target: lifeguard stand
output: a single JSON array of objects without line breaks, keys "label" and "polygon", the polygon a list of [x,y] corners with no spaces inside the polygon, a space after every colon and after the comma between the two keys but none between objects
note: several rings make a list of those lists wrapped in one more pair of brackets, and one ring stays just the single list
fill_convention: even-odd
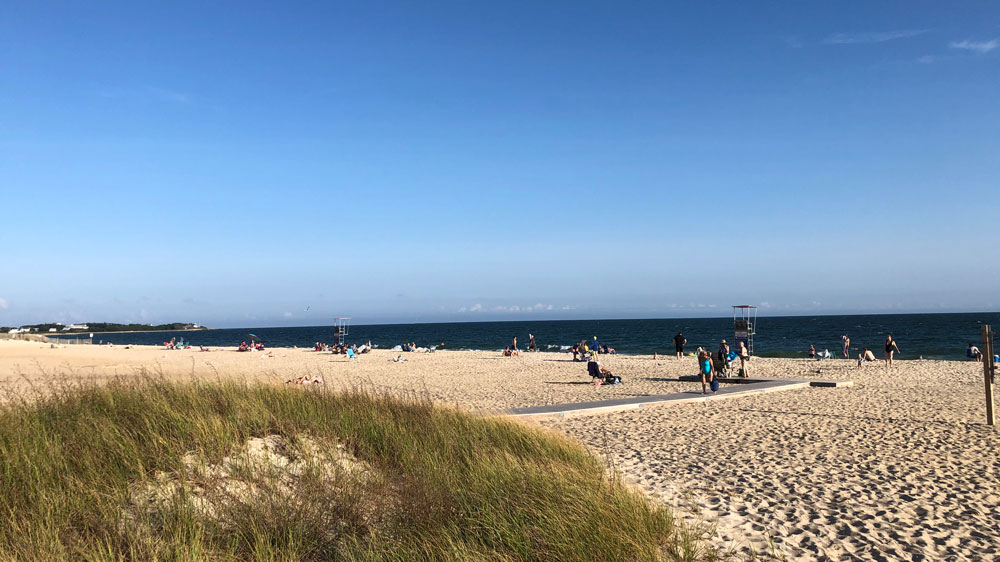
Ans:
[{"label": "lifeguard stand", "polygon": [[350,321],[351,317],[341,317],[335,319],[334,326],[334,340],[336,345],[340,346],[344,345],[346,336],[349,334]]},{"label": "lifeguard stand", "polygon": [[754,355],[754,343],[755,329],[757,317],[757,306],[749,305],[733,305],[734,319],[734,344],[738,348],[740,340],[744,342],[750,355]]}]

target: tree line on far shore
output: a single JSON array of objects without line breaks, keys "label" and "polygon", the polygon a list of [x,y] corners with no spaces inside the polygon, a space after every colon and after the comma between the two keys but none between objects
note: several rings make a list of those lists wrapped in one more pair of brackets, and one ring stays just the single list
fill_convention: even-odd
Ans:
[{"label": "tree line on far shore", "polygon": [[[141,331],[159,331],[209,329],[192,323],[183,323],[179,322],[155,325],[149,324],[125,324],[96,322],[98,323],[85,323],[86,328],[76,328],[65,330],[63,324],[51,323],[21,326],[19,330],[31,329],[31,333],[47,334],[54,328],[56,333],[106,332]],[[7,327],[0,327],[0,333],[6,333],[15,328]]]}]

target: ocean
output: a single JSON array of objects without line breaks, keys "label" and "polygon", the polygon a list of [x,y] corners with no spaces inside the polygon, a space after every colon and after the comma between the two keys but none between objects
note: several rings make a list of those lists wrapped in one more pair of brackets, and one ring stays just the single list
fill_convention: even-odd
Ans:
[{"label": "ocean", "polygon": [[[383,349],[414,340],[421,347],[444,343],[447,350],[501,350],[517,335],[521,350],[527,349],[528,334],[534,334],[540,351],[566,350],[573,344],[596,335],[601,343],[614,347],[620,354],[673,354],[672,336],[682,331],[688,340],[688,352],[700,346],[715,350],[723,338],[732,343],[734,334],[733,317],[714,318],[605,320],[523,321],[362,325],[351,325],[345,341],[359,344],[369,341]],[[886,335],[892,334],[900,349],[899,359],[962,359],[969,341],[981,347],[980,324],[985,323],[1000,327],[1000,312],[981,313],[758,317],[754,347],[755,355],[777,357],[805,357],[810,344],[818,350],[829,349],[831,353],[840,354],[842,334],[850,335],[854,356],[861,347],[870,347],[879,358]],[[256,327],[182,332],[98,333],[93,336],[93,343],[159,345],[175,336],[197,346],[235,346],[254,334],[270,347],[312,347],[315,342],[333,342],[333,326],[305,326],[301,327]]]}]

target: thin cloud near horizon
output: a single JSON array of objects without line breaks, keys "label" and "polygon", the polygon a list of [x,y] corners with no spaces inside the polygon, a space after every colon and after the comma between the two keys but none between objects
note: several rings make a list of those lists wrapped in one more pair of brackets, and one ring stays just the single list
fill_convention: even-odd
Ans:
[{"label": "thin cloud near horizon", "polygon": [[915,29],[913,30],[898,30],[875,32],[849,33],[837,33],[829,36],[822,42],[825,44],[838,45],[879,43],[918,36],[928,32],[926,29]]}]

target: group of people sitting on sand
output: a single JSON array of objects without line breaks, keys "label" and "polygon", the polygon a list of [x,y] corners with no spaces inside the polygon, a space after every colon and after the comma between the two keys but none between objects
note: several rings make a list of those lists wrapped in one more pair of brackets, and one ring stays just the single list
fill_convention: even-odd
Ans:
[{"label": "group of people sitting on sand", "polygon": [[347,355],[349,350],[354,354],[368,353],[373,348],[370,341],[360,346],[353,344],[349,346],[346,344],[335,344],[331,345],[326,343],[318,342],[314,343],[314,351],[319,352],[331,352],[334,354],[340,354]]},{"label": "group of people sitting on sand", "polygon": [[392,351],[419,352],[432,353],[438,350],[444,349],[446,343],[442,342],[437,345],[430,345],[426,347],[420,347],[414,341],[409,343],[405,343],[396,346],[391,349]]},{"label": "group of people sitting on sand", "polygon": [[163,342],[164,347],[169,350],[181,349],[185,349],[189,345],[184,342],[183,338],[178,342],[176,338],[172,338],[167,342]]},{"label": "group of people sitting on sand", "polygon": [[239,352],[256,351],[262,351],[265,349],[263,343],[259,341],[252,341],[248,344],[246,341],[242,341],[238,349]]},{"label": "group of people sitting on sand", "polygon": [[572,353],[574,361],[586,361],[599,354],[616,354],[615,348],[599,343],[597,336],[594,336],[592,343],[582,339],[578,344],[571,346],[570,351]]}]

